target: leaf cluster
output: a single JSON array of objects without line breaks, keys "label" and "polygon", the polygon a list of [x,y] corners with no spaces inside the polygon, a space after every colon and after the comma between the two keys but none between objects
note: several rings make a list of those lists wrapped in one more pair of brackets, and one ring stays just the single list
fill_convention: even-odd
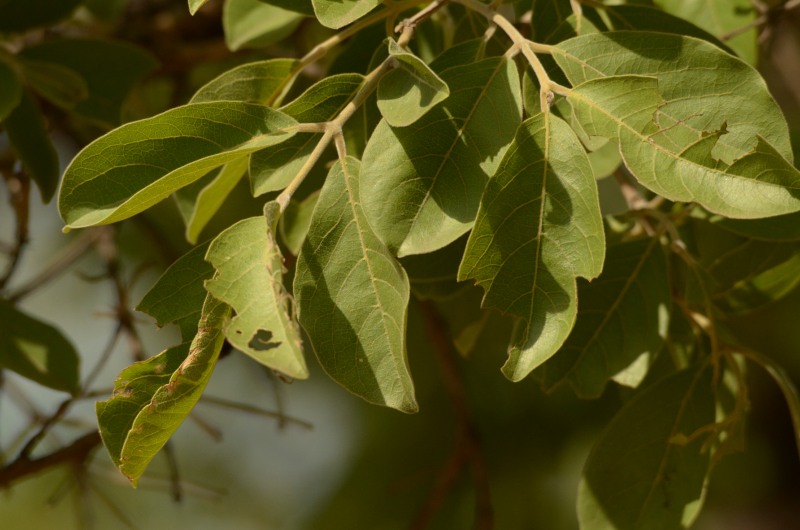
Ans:
[{"label": "leaf cluster", "polygon": [[[701,29],[690,22],[689,2],[611,5],[570,0],[522,0],[511,2],[396,0],[226,0],[223,21],[229,48],[264,47],[312,25],[325,37],[300,57],[269,58],[232,67],[200,88],[187,104],[116,128],[86,146],[70,162],[59,188],[58,207],[68,230],[122,222],[172,197],[186,221],[186,240],[196,245],[239,181],[246,180],[253,196],[264,201],[263,215],[241,219],[175,261],[137,306],[160,325],[177,324],[184,342],[121,372],[111,399],[96,405],[101,435],[116,465],[134,484],[199,399],[225,342],[288,380],[307,378],[311,352],[331,378],[363,400],[411,414],[420,408],[407,353],[408,305],[424,301],[439,312],[459,351],[468,357],[497,312],[514,322],[502,371],[511,382],[534,377],[547,392],[567,384],[579,397],[598,398],[610,384],[631,388],[632,395],[593,447],[579,487],[578,515],[583,528],[678,528],[690,525],[700,511],[708,478],[718,459],[736,445],[747,411],[746,361],[766,368],[778,381],[798,419],[800,404],[791,383],[771,361],[739,344],[727,321],[782,298],[798,285],[800,184],[786,120],[753,63],[756,51],[743,39],[724,45],[719,38],[756,16],[725,2],[711,2],[722,17]],[[118,105],[129,86],[153,65],[126,47],[70,40],[0,54],[0,118],[10,141],[46,199],[55,192],[56,173],[38,167],[47,137],[40,125],[33,136],[16,132],[37,123],[35,97],[90,119],[113,125],[120,114],[92,94],[110,95]],[[123,61],[138,64],[113,88],[77,55],[104,65]],[[597,182],[613,178],[628,208],[612,216]],[[42,383],[55,385],[26,365],[8,363],[2,364]],[[198,12],[206,0],[188,0],[190,12]],[[305,76],[312,68],[325,73],[317,80]]]}]

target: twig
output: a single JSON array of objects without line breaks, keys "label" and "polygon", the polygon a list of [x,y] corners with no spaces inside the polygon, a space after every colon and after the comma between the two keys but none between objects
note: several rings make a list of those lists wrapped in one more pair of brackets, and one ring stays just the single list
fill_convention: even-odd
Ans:
[{"label": "twig", "polygon": [[[479,436],[468,407],[465,389],[461,380],[456,362],[457,355],[454,349],[445,323],[431,301],[422,301],[420,305],[424,315],[428,334],[434,347],[441,370],[445,387],[456,417],[458,432],[458,444],[455,454],[448,465],[443,468],[437,485],[416,521],[420,526],[413,526],[414,530],[423,530],[429,519],[430,508],[439,506],[454,483],[458,473],[452,469],[455,465],[462,466],[469,461],[476,493],[476,511],[474,527],[477,530],[490,530],[493,526],[493,510],[487,470],[481,454]],[[463,460],[458,454],[464,452]]]},{"label": "twig", "polygon": [[78,466],[82,465],[93,451],[101,442],[100,435],[96,430],[83,435],[71,444],[38,459],[17,458],[11,463],[0,470],[0,489],[4,489],[17,480],[61,464],[68,463]]},{"label": "twig", "polygon": [[23,175],[13,175],[6,171],[0,171],[9,192],[9,201],[15,214],[16,227],[15,232],[15,241],[9,253],[10,260],[4,273],[0,278],[0,291],[3,290],[13,275],[19,263],[29,236],[29,223],[30,213],[29,209],[30,187],[30,180]]}]

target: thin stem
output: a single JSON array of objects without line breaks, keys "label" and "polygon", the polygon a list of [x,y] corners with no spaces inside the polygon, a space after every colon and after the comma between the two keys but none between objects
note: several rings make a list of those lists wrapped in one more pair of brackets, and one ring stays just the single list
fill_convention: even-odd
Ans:
[{"label": "thin stem", "polygon": [[16,227],[15,234],[15,241],[9,253],[10,260],[4,273],[0,278],[0,292],[4,288],[15,272],[19,263],[28,240],[28,233],[30,213],[29,209],[30,187],[30,180],[22,175],[14,175],[4,171],[0,171],[8,189],[10,202],[15,214]]},{"label": "thin stem", "polygon": [[280,90],[276,90],[276,96],[271,101],[267,101],[268,106],[278,106],[296,76],[307,67],[322,58],[331,50],[365,28],[385,19],[390,19],[405,11],[425,2],[427,0],[406,0],[399,2],[393,2],[387,5],[382,9],[356,22],[342,31],[319,43],[301,58],[291,74],[284,83]]},{"label": "thin stem", "polygon": [[541,62],[534,52],[533,45],[541,47],[545,45],[533,43],[524,37],[509,20],[478,0],[451,0],[452,2],[460,4],[483,16],[503,30],[513,43],[522,53],[532,68],[540,85],[540,102],[543,113],[548,110],[551,102],[551,93],[565,95],[569,93],[569,89],[552,81]]},{"label": "thin stem", "polygon": [[[283,213],[288,205],[291,198],[316,164],[332,141],[342,136],[342,129],[345,123],[350,119],[376,88],[381,77],[393,67],[393,62],[389,57],[363,79],[361,86],[354,97],[334,119],[323,124],[315,124],[324,126],[324,133],[309,157],[289,184],[275,200],[279,204],[280,212]],[[346,151],[343,140],[336,140],[340,158],[346,157]],[[401,46],[407,44],[406,31],[398,41]]]}]

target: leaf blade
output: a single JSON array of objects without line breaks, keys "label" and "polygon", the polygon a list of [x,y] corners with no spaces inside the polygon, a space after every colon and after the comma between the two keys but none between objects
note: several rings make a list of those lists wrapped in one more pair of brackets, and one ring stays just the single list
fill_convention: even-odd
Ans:
[{"label": "leaf blade", "polygon": [[575,133],[563,120],[549,113],[538,115],[524,122],[495,174],[487,185],[459,272],[459,280],[473,278],[486,292],[482,306],[515,316],[518,321],[503,371],[510,380],[519,381],[555,353],[566,339],[574,323],[577,307],[576,277],[594,278],[602,271],[605,243],[596,185],[589,160]]},{"label": "leaf blade", "polygon": [[215,102],[192,104],[170,110],[154,117],[127,124],[94,141],[74,158],[65,172],[59,199],[59,209],[68,229],[115,222],[134,215],[161,201],[175,191],[199,179],[209,171],[267,146],[282,142],[294,134],[295,120],[275,110],[256,104],[219,101]]},{"label": "leaf blade", "polygon": [[322,366],[331,377],[352,392],[370,402],[388,406],[406,412],[414,412],[418,409],[406,355],[405,334],[409,288],[408,276],[370,228],[359,202],[359,162],[355,159],[349,158],[333,167],[326,180],[312,216],[311,227],[298,258],[294,287],[300,321],[307,334]]},{"label": "leaf blade", "polygon": [[494,171],[512,139],[521,119],[521,99],[519,77],[514,62],[504,58],[494,57],[475,63],[448,69],[441,74],[447,86],[459,87],[444,101],[411,126],[395,129],[382,120],[369,140],[363,156],[362,197],[364,210],[378,237],[400,256],[425,253],[442,248],[467,232],[472,225],[486,180]]},{"label": "leaf blade", "polygon": [[252,217],[239,222],[224,231],[212,241],[205,258],[217,271],[214,277],[206,282],[206,288],[211,295],[231,306],[236,313],[225,329],[225,335],[231,344],[263,365],[297,379],[308,378],[308,371],[304,361],[299,328],[295,320],[289,295],[283,287],[283,260],[275,240],[275,229],[278,207],[276,202],[270,202],[265,209],[266,217]]}]

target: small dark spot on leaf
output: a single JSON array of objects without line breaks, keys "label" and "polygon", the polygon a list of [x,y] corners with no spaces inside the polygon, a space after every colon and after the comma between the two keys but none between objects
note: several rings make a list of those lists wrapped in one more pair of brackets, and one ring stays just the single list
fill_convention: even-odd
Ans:
[{"label": "small dark spot on leaf", "polygon": [[257,351],[264,351],[276,348],[281,345],[281,341],[271,342],[274,334],[270,331],[261,329],[256,332],[248,344],[249,347]]}]

